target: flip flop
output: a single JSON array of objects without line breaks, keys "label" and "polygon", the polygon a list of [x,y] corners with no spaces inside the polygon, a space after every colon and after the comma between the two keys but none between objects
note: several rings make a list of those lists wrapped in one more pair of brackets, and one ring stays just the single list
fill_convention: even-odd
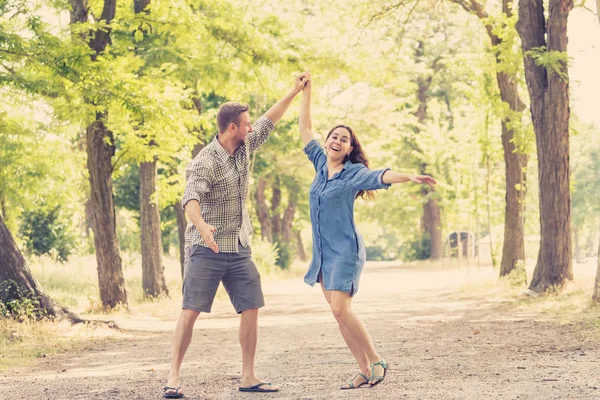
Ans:
[{"label": "flip flop", "polygon": [[[377,385],[383,381],[386,375],[389,366],[386,361],[382,358],[380,361],[372,364],[370,364],[371,370],[371,376],[368,382],[375,381],[374,383],[370,383],[371,388]],[[374,373],[374,367],[376,366],[378,365],[382,366],[384,370],[383,375],[384,376],[376,376]]]},{"label": "flip flop", "polygon": [[239,387],[239,391],[244,392],[256,392],[269,393],[274,392],[272,393],[279,391],[279,389],[274,390],[270,390],[262,388],[263,385],[272,386],[272,384],[267,382],[263,382],[250,387]]},{"label": "flip flop", "polygon": [[[357,389],[363,387],[361,386],[365,385],[369,384],[369,380],[370,380],[367,376],[361,373],[359,373],[351,380],[353,381],[348,382],[348,387],[340,387],[341,390]],[[354,381],[359,375],[365,379],[365,382],[361,383],[356,386],[354,386]]]},{"label": "flip flop", "polygon": [[[183,398],[185,397],[183,393],[181,391],[181,386],[177,387],[178,388],[170,387],[167,386],[163,388],[163,397],[166,398]],[[171,391],[171,390],[176,392],[174,393],[167,393],[167,391]]]}]

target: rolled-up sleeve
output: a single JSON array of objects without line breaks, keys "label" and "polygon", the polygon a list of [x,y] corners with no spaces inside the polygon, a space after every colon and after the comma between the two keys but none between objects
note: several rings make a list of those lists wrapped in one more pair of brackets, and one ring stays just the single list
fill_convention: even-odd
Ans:
[{"label": "rolled-up sleeve", "polygon": [[260,146],[266,142],[268,138],[270,133],[274,130],[274,124],[269,118],[265,116],[261,116],[252,126],[252,132],[249,133],[247,139],[248,147],[250,152],[256,151]]},{"label": "rolled-up sleeve", "polygon": [[212,175],[211,171],[208,167],[198,163],[190,165],[186,170],[186,183],[183,196],[181,203],[184,210],[187,203],[192,200],[196,200],[200,203],[202,203],[205,195],[210,190],[212,181]]},{"label": "rolled-up sleeve", "polygon": [[390,169],[389,168],[377,170],[372,170],[363,165],[356,173],[353,177],[351,181],[353,186],[356,190],[370,190],[387,189],[392,185],[390,184],[383,183],[383,174]]},{"label": "rolled-up sleeve", "polygon": [[304,153],[308,156],[309,160],[313,163],[316,171],[319,171],[323,167],[326,162],[327,158],[324,151],[321,147],[316,139],[311,141],[306,145],[304,149]]}]

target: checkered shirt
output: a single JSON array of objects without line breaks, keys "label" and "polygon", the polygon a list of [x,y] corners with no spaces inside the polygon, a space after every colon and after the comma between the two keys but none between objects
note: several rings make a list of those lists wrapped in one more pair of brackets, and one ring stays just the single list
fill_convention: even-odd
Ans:
[{"label": "checkered shirt", "polygon": [[[220,252],[238,253],[238,239],[245,248],[249,245],[249,237],[252,232],[252,227],[248,211],[245,204],[248,190],[250,154],[259,148],[268,138],[269,134],[274,128],[273,122],[263,115],[252,125],[253,131],[249,133],[243,145],[239,147],[233,156],[228,153],[217,140],[217,136],[199,152],[186,169],[186,184],[182,201],[183,208],[191,200],[197,200],[200,204],[201,213],[205,222],[215,227],[216,231],[214,238],[219,247]],[[185,248],[195,244],[207,247],[205,242],[192,222],[188,221],[185,236]]]}]

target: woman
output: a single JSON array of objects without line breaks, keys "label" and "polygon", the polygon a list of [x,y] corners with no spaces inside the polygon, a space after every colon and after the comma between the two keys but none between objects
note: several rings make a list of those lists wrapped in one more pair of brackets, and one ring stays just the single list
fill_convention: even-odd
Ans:
[{"label": "woman", "polygon": [[300,133],[305,146],[304,151],[315,167],[316,175],[310,190],[310,212],[313,234],[313,258],[304,280],[310,285],[320,282],[325,297],[338,324],[342,335],[358,364],[360,373],[340,389],[355,389],[366,385],[373,387],[384,380],[388,367],[387,362],[379,356],[363,323],[351,309],[351,301],[358,288],[359,279],[366,259],[366,254],[362,238],[356,229],[353,213],[354,202],[357,197],[373,198],[373,190],[386,189],[393,183],[412,182],[433,186],[437,183],[430,176],[403,174],[386,169],[380,170],[369,170],[367,157],[352,129],[344,125],[337,125],[328,133],[323,150],[313,135],[310,109],[312,82],[309,74],[303,90],[299,124]]}]

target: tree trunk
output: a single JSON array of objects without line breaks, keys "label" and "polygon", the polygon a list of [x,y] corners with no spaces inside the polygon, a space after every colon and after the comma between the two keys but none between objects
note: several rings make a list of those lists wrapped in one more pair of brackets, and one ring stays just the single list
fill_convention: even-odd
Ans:
[{"label": "tree trunk", "polygon": [[266,181],[263,177],[259,177],[255,193],[256,207],[257,216],[261,227],[261,237],[273,244],[273,239],[271,221],[268,208],[266,202],[265,193],[266,185]]},{"label": "tree trunk", "polygon": [[[485,159],[486,161],[486,201],[487,219],[487,223],[490,240],[490,254],[492,262],[492,265],[495,269],[496,265],[496,256],[493,241],[492,227],[491,216],[491,208],[490,189],[491,173],[490,156],[486,149]],[[486,136],[487,134],[487,127],[486,129]]]},{"label": "tree trunk", "polygon": [[[112,134],[104,125],[106,114],[102,112],[97,112],[95,121],[86,128],[86,141],[87,165],[90,177],[90,208],[96,251],[100,296],[103,307],[109,309],[121,304],[127,305],[127,296],[125,288],[118,242],[116,231],[115,212],[112,188],[112,166],[111,161],[115,151]],[[116,9],[116,0],[104,0],[102,12],[99,19],[107,24],[108,28],[91,31],[88,43],[92,51],[91,60],[96,61],[99,54],[104,51],[110,39],[110,24],[115,17]],[[83,0],[70,0],[71,8],[71,25],[87,22],[89,10],[87,2]],[[93,100],[85,99],[88,103],[96,105]]]},{"label": "tree trunk", "polygon": [[22,295],[26,290],[31,297],[38,301],[40,309],[51,318],[66,319],[73,323],[83,322],[80,318],[65,308],[58,305],[50,297],[43,293],[40,286],[33,276],[24,258],[18,248],[1,215],[0,218],[0,283],[14,281],[18,286]]},{"label": "tree trunk", "polygon": [[179,201],[173,205],[175,209],[176,213],[178,230],[179,244],[179,253],[180,259],[181,273],[182,279],[184,275],[185,255],[185,233],[187,226],[187,222],[184,209]]},{"label": "tree trunk", "polygon": [[[169,295],[164,276],[164,267],[162,264],[162,248],[161,239],[160,216],[156,194],[156,184],[157,176],[156,157],[153,161],[140,163],[140,226],[142,261],[142,286],[145,297],[156,297],[162,295]],[[134,0],[134,10],[135,14],[143,13],[148,14],[149,10],[150,0]],[[149,149],[157,144],[152,140],[148,145]]]},{"label": "tree trunk", "polygon": [[282,234],[281,238],[283,242],[287,243],[291,243],[293,238],[292,229],[293,221],[295,213],[296,205],[294,198],[290,198],[288,206],[284,214],[282,221]]},{"label": "tree trunk", "polygon": [[143,11],[149,11],[145,8],[152,2],[149,0],[134,0],[134,12],[137,14],[142,12]]},{"label": "tree trunk", "polygon": [[206,145],[202,144],[199,143],[195,145],[192,151],[192,158],[195,158],[198,154],[205,146]]},{"label": "tree trunk", "polygon": [[567,53],[567,19],[573,4],[571,0],[550,0],[547,26],[545,22],[543,0],[519,0],[519,19],[517,29],[521,38],[525,64],[525,74],[531,102],[531,111],[535,134],[538,159],[540,198],[541,243],[538,258],[530,288],[534,292],[543,292],[554,287],[561,287],[566,281],[573,278],[571,254],[571,214],[569,184],[569,88],[566,63],[560,66],[565,78],[556,73],[536,64],[534,59],[527,53],[533,49],[545,46],[549,52]]},{"label": "tree trunk", "polygon": [[142,162],[140,165],[140,218],[141,240],[142,266],[142,285],[145,297],[154,297],[162,295],[169,295],[164,276],[164,267],[162,264],[162,251],[160,221],[160,216],[158,208],[158,202],[156,198],[156,161],[151,162]]},{"label": "tree trunk", "polygon": [[[443,244],[441,232],[441,212],[437,202],[430,197],[423,207],[423,223],[425,230],[429,235],[430,239],[430,260],[438,260],[442,258],[443,250]],[[424,190],[429,191],[429,188]]]},{"label": "tree trunk", "polygon": [[6,201],[4,195],[0,195],[0,216],[3,216],[5,219],[7,216],[6,205]]},{"label": "tree trunk", "polygon": [[296,231],[294,233],[296,240],[297,255],[300,260],[304,262],[307,261],[307,257],[302,240],[302,238],[300,232]]},{"label": "tree trunk", "polygon": [[[505,220],[503,251],[500,270],[500,276],[508,275],[515,267],[518,260],[524,260],[525,256],[524,247],[524,229],[522,216],[526,190],[526,177],[524,171],[528,163],[528,155],[517,153],[515,144],[511,142],[516,133],[511,127],[510,119],[520,119],[525,107],[518,93],[517,74],[509,74],[501,70],[503,60],[499,50],[495,50],[495,56],[498,67],[496,71],[496,78],[502,101],[508,104],[512,116],[507,115],[502,118],[502,141],[504,150],[506,191]],[[480,3],[475,0],[468,2],[453,0],[463,7],[467,11],[476,15],[484,24],[487,33],[491,40],[492,45],[496,47],[502,43],[502,39],[495,34],[489,17]],[[502,0],[502,12],[508,17],[512,16],[512,0]]]},{"label": "tree trunk", "polygon": [[[598,250],[597,267],[597,271],[593,295],[593,301],[597,303],[600,303],[600,241],[599,243]],[[599,11],[600,9],[600,4],[599,6]]]},{"label": "tree trunk", "polygon": [[582,253],[580,243],[580,229],[576,224],[573,230],[573,235],[575,250],[575,258],[578,263],[582,263],[583,261]]},{"label": "tree trunk", "polygon": [[[435,198],[429,197],[423,207],[423,214],[422,221],[423,227],[430,239],[430,248],[429,254],[431,260],[438,260],[442,258],[443,252],[443,244],[441,228],[441,210]],[[432,75],[425,78],[421,77],[417,78],[417,97],[419,104],[418,108],[415,114],[420,125],[426,125],[429,94],[429,90],[432,80]],[[418,61],[424,54],[424,43],[420,42],[415,54]],[[423,187],[421,192],[424,197],[428,196],[433,190],[427,187]],[[420,174],[426,174],[427,164],[421,163],[419,167]],[[434,74],[437,70],[435,64],[433,68]],[[421,130],[417,128],[417,134]]]},{"label": "tree trunk", "polygon": [[[500,268],[500,276],[506,276],[515,268],[518,261],[525,259],[523,212],[526,190],[524,183],[526,180],[524,169],[527,165],[528,159],[527,155],[516,152],[515,145],[511,141],[514,135],[514,131],[507,126],[508,120],[502,121],[502,141],[504,150],[506,191],[505,198],[505,211],[504,236],[502,256]],[[514,84],[514,90],[516,90],[516,84]]]},{"label": "tree trunk", "polygon": [[[112,171],[111,160],[115,150],[113,143],[112,133],[106,129],[99,116],[95,122],[87,128],[87,165],[90,177],[90,200],[92,219],[92,226],[96,251],[100,296],[104,308],[113,308],[120,304],[127,305],[127,297],[122,269],[122,262],[119,251],[118,238],[116,232],[116,220],[111,175]],[[105,142],[107,137],[110,143]]]},{"label": "tree trunk", "polygon": [[278,177],[276,177],[273,182],[272,187],[271,212],[271,217],[272,235],[273,241],[278,243],[281,239],[282,229],[282,219],[279,212],[279,207],[281,203],[281,194],[280,181]]}]

